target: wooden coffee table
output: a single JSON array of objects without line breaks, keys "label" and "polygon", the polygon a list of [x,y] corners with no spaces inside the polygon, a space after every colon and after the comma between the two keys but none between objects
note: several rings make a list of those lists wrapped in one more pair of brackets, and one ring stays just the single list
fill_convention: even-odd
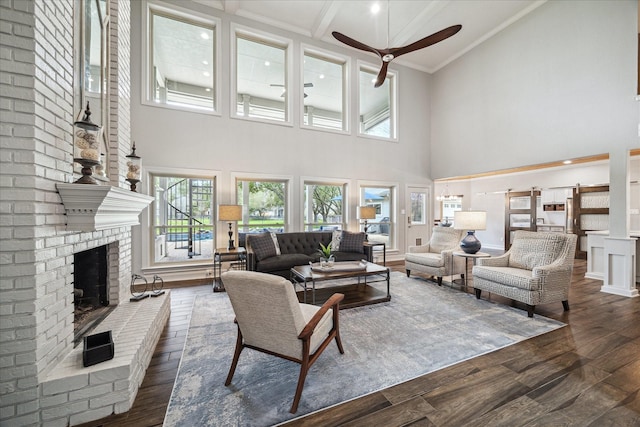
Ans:
[{"label": "wooden coffee table", "polygon": [[[333,268],[320,270],[318,264],[296,266],[291,269],[291,280],[293,284],[304,288],[298,292],[298,297],[302,302],[307,303],[307,294],[311,292],[311,304],[323,304],[333,293],[338,292],[342,293],[346,296],[340,304],[340,308],[348,308],[390,301],[390,269],[370,262],[360,262],[336,262]],[[316,288],[316,282],[351,278],[357,279],[357,283]],[[369,285],[373,283],[386,281],[386,293]]]}]

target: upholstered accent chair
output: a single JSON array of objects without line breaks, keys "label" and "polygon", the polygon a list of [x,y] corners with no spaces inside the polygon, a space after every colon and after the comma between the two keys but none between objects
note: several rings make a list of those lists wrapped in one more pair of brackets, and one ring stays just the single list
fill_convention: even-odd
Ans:
[{"label": "upholstered accent chair", "polygon": [[225,383],[227,387],[231,382],[241,353],[244,348],[249,348],[299,363],[301,368],[292,406],[289,412],[296,413],[307,373],[324,349],[335,339],[340,354],[344,353],[339,332],[339,304],[345,295],[336,293],[320,307],[299,303],[293,285],[287,280],[279,276],[249,271],[230,271],[223,274],[222,278],[236,317],[238,331],[234,357]]},{"label": "upholstered accent chair", "polygon": [[405,266],[407,277],[410,277],[411,271],[418,271],[436,277],[438,285],[442,286],[442,277],[460,274],[464,277],[465,271],[464,259],[456,256],[454,261],[453,251],[460,249],[460,241],[462,237],[463,230],[457,230],[447,227],[437,226],[433,228],[431,239],[427,244],[419,246],[410,246],[405,256]]},{"label": "upholstered accent chair", "polygon": [[482,290],[502,296],[527,304],[528,317],[533,317],[536,305],[561,301],[565,311],[569,310],[568,297],[571,280],[577,236],[573,234],[568,234],[548,232],[534,232],[519,230],[515,232],[512,246],[506,253],[498,257],[478,259],[472,271],[476,297],[480,298]]}]

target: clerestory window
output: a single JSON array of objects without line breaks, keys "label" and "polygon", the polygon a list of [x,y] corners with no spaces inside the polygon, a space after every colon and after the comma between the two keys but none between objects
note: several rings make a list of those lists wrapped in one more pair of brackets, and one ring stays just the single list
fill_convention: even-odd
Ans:
[{"label": "clerestory window", "polygon": [[345,90],[347,71],[347,61],[341,58],[333,57],[315,50],[305,49],[303,59],[303,87],[301,88],[303,100],[303,126],[318,129],[344,131],[348,130],[346,118],[347,114]]},{"label": "clerestory window", "polygon": [[395,140],[397,139],[395,102],[396,92],[396,78],[395,73],[389,71],[384,83],[380,87],[376,88],[374,86],[378,71],[368,66],[360,65],[359,70],[359,134],[372,137]]}]

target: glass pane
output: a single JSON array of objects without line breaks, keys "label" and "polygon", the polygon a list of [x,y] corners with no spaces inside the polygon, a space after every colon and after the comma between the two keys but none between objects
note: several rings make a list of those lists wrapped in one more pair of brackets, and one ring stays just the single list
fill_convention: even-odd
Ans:
[{"label": "glass pane", "polygon": [[387,138],[395,138],[395,125],[391,108],[391,104],[393,85],[393,76],[388,74],[384,84],[377,88],[373,87],[378,73],[364,69],[360,69],[359,74],[359,80],[360,96],[359,103],[360,133],[363,134]]},{"label": "glass pane", "polygon": [[215,88],[214,84],[214,58],[215,34],[214,27],[182,21],[178,19],[152,13],[153,27],[152,41],[153,61],[150,78],[152,89],[151,99],[157,103],[209,110],[215,110],[214,97]]},{"label": "glass pane", "polygon": [[531,217],[529,214],[510,214],[510,226],[513,227],[521,227],[526,228],[530,227],[530,223]]},{"label": "glass pane", "polygon": [[423,192],[411,192],[410,196],[411,204],[411,222],[414,224],[425,224],[426,218],[426,203],[425,196]]},{"label": "glass pane", "polygon": [[343,90],[344,82],[344,64],[334,62],[307,54],[304,55],[304,114],[303,119],[305,125],[323,128],[345,130],[343,115],[344,94]]},{"label": "glass pane", "polygon": [[185,262],[190,260],[201,261],[205,259],[212,259],[214,244],[214,229],[212,217],[213,181],[209,179],[160,176],[153,176],[153,183],[155,191],[154,214],[154,239],[152,250],[156,263],[179,262]]},{"label": "glass pane", "polygon": [[[367,221],[368,225],[368,240],[372,242],[383,242],[387,245],[387,249],[391,248],[393,229],[393,222],[391,221],[392,211],[392,187],[361,187],[360,192],[360,206],[376,207],[376,218]],[[364,232],[364,221],[360,225],[360,230]]]},{"label": "glass pane", "polygon": [[509,204],[510,202],[510,209],[530,209],[531,207],[531,197],[529,196],[521,196],[519,197],[510,197]]},{"label": "glass pane", "polygon": [[343,185],[330,185],[309,183],[305,184],[304,201],[304,217],[305,227],[308,231],[317,230],[327,230],[342,229],[343,225]]},{"label": "glass pane", "polygon": [[237,114],[241,116],[280,121],[287,121],[287,103],[286,48],[268,44],[267,42],[250,40],[237,36],[237,43]]},{"label": "glass pane", "polygon": [[243,219],[238,222],[238,229],[244,232],[260,232],[264,231],[281,232],[285,231],[286,193],[286,183],[282,181],[257,181],[239,180],[237,184],[237,203],[246,207],[243,210]]},{"label": "glass pane", "polygon": [[580,217],[580,228],[584,230],[607,230],[609,227],[609,214],[581,214]]},{"label": "glass pane", "polygon": [[454,217],[454,212],[462,210],[462,198],[456,197],[451,196],[441,202],[442,204],[442,218],[443,222],[448,223],[452,221]]},{"label": "glass pane", "polygon": [[[101,73],[102,62],[101,61],[103,47],[102,42],[102,26],[101,17],[106,15],[98,9],[98,2],[94,0],[87,0],[85,3],[85,20],[86,24],[84,28],[84,62],[83,66],[84,72],[84,88],[87,92],[100,94],[102,90]],[[106,10],[105,2],[100,2],[100,5]]]}]

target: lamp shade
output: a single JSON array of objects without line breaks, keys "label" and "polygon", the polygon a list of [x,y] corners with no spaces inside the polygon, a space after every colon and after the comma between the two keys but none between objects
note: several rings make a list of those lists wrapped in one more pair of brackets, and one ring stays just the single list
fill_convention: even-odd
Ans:
[{"label": "lamp shade", "polygon": [[454,211],[454,229],[469,230],[486,230],[486,211]]},{"label": "lamp shade", "polygon": [[375,219],[376,217],[376,209],[375,207],[367,206],[359,206],[358,209],[358,218],[361,219]]},{"label": "lamp shade", "polygon": [[223,221],[238,221],[242,219],[242,205],[219,205],[218,216],[218,220]]}]

